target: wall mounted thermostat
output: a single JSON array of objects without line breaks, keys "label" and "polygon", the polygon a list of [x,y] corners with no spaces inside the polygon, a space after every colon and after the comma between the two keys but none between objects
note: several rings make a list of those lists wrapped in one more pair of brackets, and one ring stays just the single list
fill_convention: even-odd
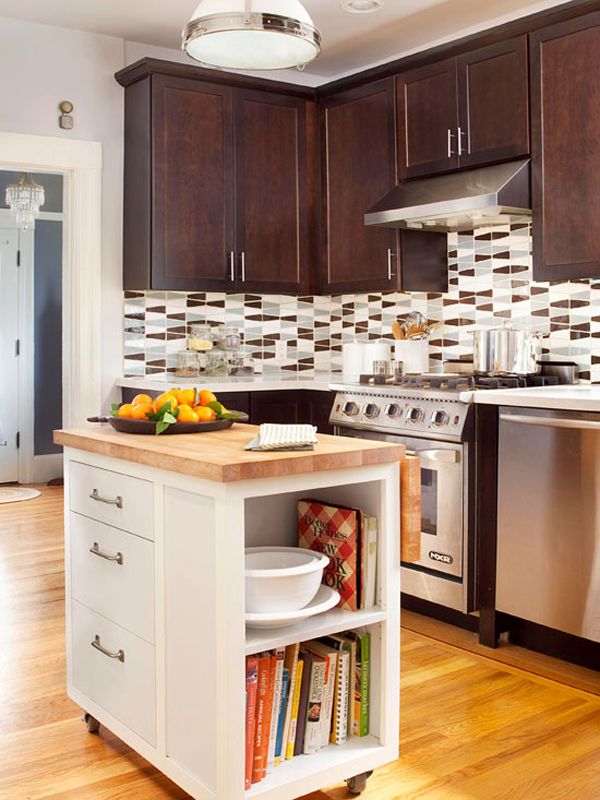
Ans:
[{"label": "wall mounted thermostat", "polygon": [[69,101],[61,101],[59,105],[59,109],[61,113],[59,119],[59,127],[66,130],[71,130],[73,127],[73,119],[72,112],[74,108],[73,104]]}]

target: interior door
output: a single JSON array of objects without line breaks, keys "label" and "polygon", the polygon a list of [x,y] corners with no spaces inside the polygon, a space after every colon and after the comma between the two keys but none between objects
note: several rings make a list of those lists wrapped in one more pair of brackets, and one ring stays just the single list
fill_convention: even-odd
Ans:
[{"label": "interior door", "polygon": [[397,77],[398,175],[400,179],[439,173],[458,167],[457,118],[458,120],[456,60],[452,58],[408,71]]},{"label": "interior door", "polygon": [[18,480],[17,438],[18,424],[17,414],[19,403],[16,395],[18,383],[18,362],[16,346],[18,335],[18,290],[19,286],[17,261],[18,243],[18,231],[14,229],[0,228],[0,407],[0,483],[14,482]]}]

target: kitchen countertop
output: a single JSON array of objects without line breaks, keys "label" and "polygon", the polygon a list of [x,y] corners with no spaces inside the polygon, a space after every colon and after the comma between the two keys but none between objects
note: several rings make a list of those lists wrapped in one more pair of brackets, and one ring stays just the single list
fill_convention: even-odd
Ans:
[{"label": "kitchen countertop", "polygon": [[600,412],[600,385],[592,384],[577,384],[517,389],[489,390],[462,393],[460,399],[465,402],[473,402],[479,404],[510,406],[529,408]]},{"label": "kitchen countertop", "polygon": [[223,431],[194,434],[151,436],[120,433],[108,426],[102,428],[60,430],[54,431],[54,442],[60,445],[217,482],[229,482],[295,475],[399,461],[404,457],[405,449],[402,445],[319,434],[315,451],[280,452],[248,452],[243,447],[257,435],[257,426],[237,424]]},{"label": "kitchen countertop", "polygon": [[224,376],[220,377],[211,377],[204,375],[194,378],[179,378],[173,375],[164,373],[158,375],[143,377],[120,378],[115,381],[116,387],[137,389],[149,391],[163,391],[167,388],[175,386],[184,387],[196,387],[208,386],[218,394],[218,392],[242,392],[292,390],[330,391],[330,384],[341,381],[341,373],[318,373],[308,376],[297,374],[277,376],[273,375],[260,375],[237,377]]}]

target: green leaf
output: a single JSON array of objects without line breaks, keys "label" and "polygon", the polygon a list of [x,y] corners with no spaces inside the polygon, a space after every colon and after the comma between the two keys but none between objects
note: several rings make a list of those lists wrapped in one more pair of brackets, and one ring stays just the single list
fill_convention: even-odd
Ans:
[{"label": "green leaf", "polygon": [[163,415],[161,419],[156,423],[156,435],[159,435],[169,428],[172,424],[176,423],[176,416],[172,413],[167,410]]},{"label": "green leaf", "polygon": [[119,408],[120,410],[121,403],[115,403],[111,404],[111,412],[112,416],[118,416]]},{"label": "green leaf", "polygon": [[223,406],[220,402],[217,401],[207,404],[207,407],[215,411],[218,419],[223,419],[226,412],[225,411]]}]

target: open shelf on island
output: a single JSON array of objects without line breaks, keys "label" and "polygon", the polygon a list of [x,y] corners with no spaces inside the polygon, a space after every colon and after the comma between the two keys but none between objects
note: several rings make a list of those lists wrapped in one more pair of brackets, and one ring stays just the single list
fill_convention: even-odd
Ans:
[{"label": "open shelf on island", "polygon": [[261,781],[253,785],[245,793],[246,799],[264,797],[279,797],[282,788],[291,783],[296,787],[300,795],[320,788],[325,785],[349,778],[363,771],[360,763],[361,755],[371,759],[380,750],[383,763],[390,758],[377,736],[358,737],[352,735],[343,746],[330,745],[311,755],[299,755],[275,768]]},{"label": "open shelf on island", "polygon": [[246,628],[246,656],[301,641],[306,641],[320,637],[384,621],[386,617],[386,612],[378,607],[353,612],[336,608],[324,613],[296,623],[288,627],[268,629],[262,629]]}]

